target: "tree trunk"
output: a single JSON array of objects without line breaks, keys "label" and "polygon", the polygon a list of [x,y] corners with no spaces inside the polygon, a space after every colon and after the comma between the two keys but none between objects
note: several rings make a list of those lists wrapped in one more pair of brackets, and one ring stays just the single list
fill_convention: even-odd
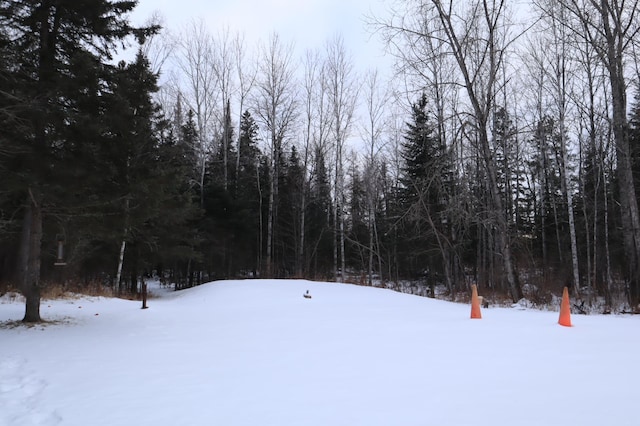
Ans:
[{"label": "tree trunk", "polygon": [[[381,246],[376,221],[374,221],[373,224],[375,243],[377,248],[376,257],[377,255],[379,280],[380,284],[384,283],[387,280],[384,276],[382,267]],[[389,273],[389,278],[391,277],[391,273]]]},{"label": "tree trunk", "polygon": [[[598,191],[599,183],[597,183],[595,188],[593,202],[593,223],[589,224],[589,218],[587,205],[586,201],[582,203],[582,213],[585,226],[586,256],[588,295],[588,302],[591,306],[593,294],[593,290],[597,275],[597,265],[596,261],[598,252],[598,213]],[[583,194],[585,199],[587,198],[587,189],[586,189],[584,173],[580,172],[579,181],[580,189]],[[583,152],[581,143],[580,150],[581,164],[583,164]],[[593,237],[591,234],[591,227],[593,227]],[[585,169],[582,165],[580,169]],[[595,181],[598,182],[598,177]]]},{"label": "tree trunk", "polygon": [[[573,199],[570,186],[570,180],[568,174],[568,157],[566,144],[565,129],[564,101],[562,101],[560,116],[560,140],[562,156],[562,185],[566,197],[570,236],[570,239],[574,292],[577,297],[581,296],[579,291],[580,281],[578,259],[577,239],[576,234],[574,209],[573,206]],[[564,98],[564,86],[561,89],[563,100]]]},{"label": "tree trunk", "polygon": [[42,226],[42,209],[40,201],[34,193],[30,187],[25,214],[24,223],[25,229],[23,234],[26,238],[22,242],[27,244],[26,249],[22,250],[23,255],[26,255],[26,270],[24,271],[22,291],[26,300],[25,305],[25,315],[22,322],[32,323],[41,321],[40,312],[41,289],[40,282],[41,254]]},{"label": "tree trunk", "polygon": [[633,178],[626,111],[626,89],[624,81],[624,72],[621,53],[614,49],[613,41],[610,41],[608,68],[612,92],[613,116],[613,130],[617,156],[617,171],[620,188],[620,196],[624,247],[626,257],[630,307],[634,310],[640,309],[640,217]]},{"label": "tree trunk", "polygon": [[335,197],[333,213],[333,257],[334,277],[337,282],[342,282],[338,264],[338,242],[340,237],[339,226],[340,216],[339,212],[342,208],[341,204],[340,189],[339,178],[341,159],[340,160],[339,151],[340,147],[337,145],[336,150],[335,181],[334,190]]},{"label": "tree trunk", "polygon": [[604,186],[603,191],[604,195],[603,199],[604,203],[603,207],[604,209],[604,230],[605,234],[604,236],[606,267],[606,274],[604,290],[605,298],[605,308],[609,313],[612,305],[611,292],[611,284],[612,280],[610,252],[609,245],[609,211],[608,204],[607,185],[605,180],[603,178]]},{"label": "tree trunk", "polygon": [[[344,211],[341,211],[340,218],[340,247],[341,269],[341,278],[340,282],[344,282],[346,280],[344,279],[346,272],[346,267],[345,244],[345,218]],[[342,199],[341,205],[344,204]]]},{"label": "tree trunk", "polygon": [[625,73],[624,62],[637,34],[637,16],[640,11],[638,2],[622,2],[606,0],[592,0],[585,3],[573,0],[560,3],[579,20],[582,28],[573,28],[574,32],[582,34],[586,42],[593,47],[606,68],[611,88],[612,126],[616,150],[617,172],[620,194],[620,204],[622,231],[626,265],[626,277],[628,284],[628,298],[631,309],[640,310],[640,216],[633,177],[630,145],[628,129]]},{"label": "tree trunk", "polygon": [[[555,39],[560,43],[559,47],[560,51],[556,53],[554,66],[556,71],[555,80],[558,111],[559,111],[560,145],[562,160],[562,188],[564,191],[567,204],[567,210],[569,225],[573,280],[573,289],[576,297],[580,297],[580,282],[578,258],[573,199],[570,184],[567,148],[566,128],[567,80],[567,53],[566,48],[567,36],[562,27],[556,28],[556,21],[554,18],[553,23],[553,30]],[[567,20],[561,7],[559,19],[563,21]]]},{"label": "tree trunk", "polygon": [[[505,48],[498,45],[498,21],[504,11],[504,2],[491,5],[486,2],[478,3],[478,9],[483,11],[478,17],[472,17],[465,25],[486,25],[486,38],[481,41],[479,45],[472,45],[478,41],[465,32],[459,38],[454,20],[458,18],[451,15],[450,10],[453,0],[446,7],[441,0],[431,0],[447,38],[447,42],[462,74],[466,91],[473,109],[478,138],[479,150],[488,176],[491,201],[491,223],[495,225],[495,236],[499,245],[498,252],[502,259],[502,263],[508,286],[513,300],[517,301],[523,297],[514,262],[509,233],[508,221],[505,212],[503,200],[497,180],[497,169],[489,142],[487,121],[493,106],[493,96],[497,74],[501,67]],[[486,63],[486,69],[476,65],[468,56],[467,49],[471,47],[486,55],[479,59],[479,64]],[[474,28],[466,26],[465,30],[471,32]],[[476,79],[482,74],[482,79]]]},{"label": "tree trunk", "polygon": [[270,191],[268,205],[267,230],[266,265],[266,278],[272,278],[273,271],[272,266],[273,235],[274,219],[274,201],[275,181],[277,180],[277,176],[275,176],[275,166],[273,166],[271,174]]},{"label": "tree trunk", "polygon": [[263,195],[260,180],[260,166],[259,161],[256,165],[256,184],[258,192],[258,202],[259,206],[258,208],[259,212],[258,216],[259,220],[258,221],[257,250],[256,267],[256,271],[262,275],[263,245]]},{"label": "tree trunk", "polygon": [[223,188],[225,192],[228,190],[228,182],[229,156],[230,138],[231,128],[232,130],[231,121],[230,102],[227,97],[225,104],[225,111],[223,115],[224,118],[222,143],[223,155]]},{"label": "tree trunk", "polygon": [[120,288],[120,284],[122,275],[122,271],[124,258],[126,247],[126,241],[123,237],[121,244],[118,263],[117,268],[117,272],[116,279],[114,285],[114,290],[119,292]]},{"label": "tree trunk", "polygon": [[484,163],[489,177],[489,189],[492,201],[493,207],[492,211],[495,217],[497,239],[500,246],[499,251],[502,257],[503,266],[512,300],[515,302],[523,298],[523,294],[520,285],[513,260],[513,256],[510,239],[508,232],[508,224],[502,200],[497,183],[495,162],[493,161],[487,136],[486,121],[480,124],[480,133],[479,137],[484,159]]},{"label": "tree trunk", "polygon": [[[305,242],[305,235],[306,203],[306,195],[305,182],[302,182],[301,198],[300,203],[300,231],[298,244],[299,244],[297,256],[297,277],[302,278],[304,274],[304,260],[305,252],[304,248]],[[307,167],[307,161],[305,155],[305,166],[304,170],[306,171]]]}]

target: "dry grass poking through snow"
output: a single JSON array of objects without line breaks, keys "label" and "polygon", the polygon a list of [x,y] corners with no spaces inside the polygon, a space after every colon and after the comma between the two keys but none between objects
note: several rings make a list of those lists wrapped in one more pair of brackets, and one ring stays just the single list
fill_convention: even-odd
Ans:
[{"label": "dry grass poking through snow", "polygon": [[17,329],[19,328],[39,330],[44,331],[47,327],[59,325],[68,325],[73,323],[72,318],[68,317],[52,320],[44,320],[40,322],[36,323],[26,323],[22,321],[17,320],[5,321],[0,322],[0,329]]}]

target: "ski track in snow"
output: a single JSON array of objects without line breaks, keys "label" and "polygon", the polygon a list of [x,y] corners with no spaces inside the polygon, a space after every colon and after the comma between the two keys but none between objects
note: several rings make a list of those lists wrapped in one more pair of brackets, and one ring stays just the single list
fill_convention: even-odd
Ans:
[{"label": "ski track in snow", "polygon": [[29,370],[26,361],[15,357],[8,357],[0,360],[0,425],[15,426],[52,426],[59,425],[62,420],[56,412],[45,412],[39,406],[41,393],[48,384],[44,381],[39,379]]}]

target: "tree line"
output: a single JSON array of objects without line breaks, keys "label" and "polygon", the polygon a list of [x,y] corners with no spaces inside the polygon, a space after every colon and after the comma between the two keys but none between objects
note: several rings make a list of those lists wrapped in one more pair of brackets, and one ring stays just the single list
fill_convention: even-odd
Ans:
[{"label": "tree line", "polygon": [[[396,72],[389,83],[378,70],[358,71],[340,35],[328,39],[323,49],[306,51],[301,58],[276,32],[255,49],[239,34],[212,30],[196,19],[176,34],[161,26],[158,17],[138,29],[127,20],[137,1],[0,1],[0,175],[0,285],[17,285],[27,297],[26,321],[38,321],[41,288],[55,282],[105,286],[136,293],[143,277],[154,274],[180,288],[215,279],[237,277],[295,277],[367,283],[414,281],[434,292],[438,285],[452,296],[476,282],[482,290],[517,301],[524,296],[544,300],[567,284],[584,304],[604,299],[604,310],[634,310],[640,301],[640,225],[636,187],[639,174],[640,106],[627,100],[638,81],[636,42],[638,4],[579,0],[543,0],[530,3],[525,23],[501,0],[406,2],[388,16],[370,18],[369,25],[385,39],[396,60]],[[113,59],[125,43],[138,48],[131,60]]]}]

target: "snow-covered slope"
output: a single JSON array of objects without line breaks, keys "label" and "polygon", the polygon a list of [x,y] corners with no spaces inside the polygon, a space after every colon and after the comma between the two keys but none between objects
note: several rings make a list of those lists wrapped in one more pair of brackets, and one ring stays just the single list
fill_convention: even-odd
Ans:
[{"label": "snow-covered slope", "polygon": [[[378,289],[318,282],[253,280],[217,282],[175,293],[156,289],[148,310],[140,310],[140,302],[95,298],[43,302],[42,315],[56,323],[26,329],[7,322],[22,319],[23,304],[3,299],[0,310],[0,425],[140,425],[370,426],[523,425],[638,426],[640,421],[637,405],[640,398],[640,316],[573,316],[574,328],[557,326],[558,313],[508,309],[484,309],[482,320],[469,320],[470,307]],[[308,289],[312,299],[302,297]]]}]

